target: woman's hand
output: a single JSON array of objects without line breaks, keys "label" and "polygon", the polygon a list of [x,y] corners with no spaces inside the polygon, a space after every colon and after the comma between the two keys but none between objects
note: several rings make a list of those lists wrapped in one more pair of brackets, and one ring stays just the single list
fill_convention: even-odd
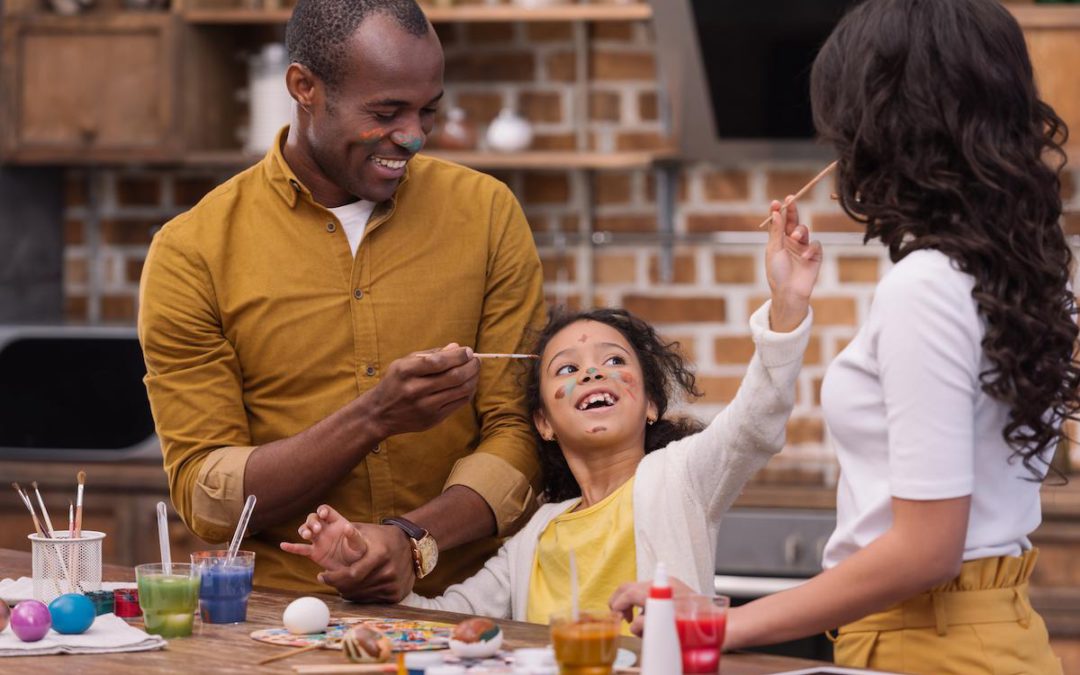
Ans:
[{"label": "woman's hand", "polygon": [[779,332],[788,332],[798,327],[807,316],[810,297],[818,276],[822,260],[822,248],[820,242],[811,242],[808,227],[799,223],[797,204],[793,202],[784,209],[780,201],[773,201],[770,207],[771,216],[766,254],[766,274],[772,296],[770,323],[772,330]]}]

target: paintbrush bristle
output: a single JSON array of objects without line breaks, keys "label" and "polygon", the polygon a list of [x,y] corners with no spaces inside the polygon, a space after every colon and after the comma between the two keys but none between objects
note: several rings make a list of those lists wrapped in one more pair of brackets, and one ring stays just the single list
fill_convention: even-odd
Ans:
[{"label": "paintbrush bristle", "polygon": [[36,491],[38,491],[38,485],[37,481],[32,481],[31,486],[32,484],[32,488]]},{"label": "paintbrush bristle", "polygon": [[80,470],[77,475],[77,480],[80,485],[84,484],[85,482],[86,475],[85,471]]}]

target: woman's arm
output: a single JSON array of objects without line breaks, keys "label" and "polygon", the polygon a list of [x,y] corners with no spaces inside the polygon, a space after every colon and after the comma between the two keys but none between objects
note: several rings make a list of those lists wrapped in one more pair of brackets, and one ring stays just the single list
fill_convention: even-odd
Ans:
[{"label": "woman's arm", "polygon": [[795,639],[832,629],[889,607],[956,576],[961,566],[970,506],[970,496],[932,501],[917,501],[896,498],[892,500],[893,525],[885,534],[835,567],[791,590],[769,596],[730,610],[724,649],[732,650]]}]

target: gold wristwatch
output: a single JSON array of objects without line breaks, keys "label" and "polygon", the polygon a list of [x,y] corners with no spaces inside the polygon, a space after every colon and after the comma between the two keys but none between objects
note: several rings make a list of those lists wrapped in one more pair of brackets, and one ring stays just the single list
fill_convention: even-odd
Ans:
[{"label": "gold wristwatch", "polygon": [[414,567],[417,579],[422,579],[433,571],[438,561],[438,547],[436,541],[425,529],[402,517],[384,518],[380,524],[396,526],[401,529],[410,540],[413,550],[413,557]]}]

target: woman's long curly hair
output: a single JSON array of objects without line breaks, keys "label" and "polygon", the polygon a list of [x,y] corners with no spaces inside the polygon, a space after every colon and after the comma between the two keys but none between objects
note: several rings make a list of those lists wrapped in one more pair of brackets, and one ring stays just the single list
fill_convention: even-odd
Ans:
[{"label": "woman's long curly hair", "polygon": [[1077,418],[1080,369],[1075,359],[1078,330],[1076,299],[1069,285],[1073,258],[1061,227],[1060,171],[1065,162],[1066,125],[1037,93],[1022,31],[1010,13],[996,0],[870,0],[856,7],[841,21],[819,53],[810,76],[814,123],[820,136],[834,145],[839,155],[838,196],[844,211],[866,226],[865,242],[878,237],[888,248],[893,263],[920,249],[939,249],[975,281],[972,296],[987,325],[982,347],[992,366],[979,375],[983,391],[1011,408],[1003,437],[1035,479],[1041,480],[1067,420]]},{"label": "woman's long curly hair", "polygon": [[[657,416],[655,423],[646,426],[645,441],[645,454],[664,447],[674,441],[701,430],[702,425],[695,420],[682,417],[670,419],[664,416],[676,396],[699,397],[694,375],[678,352],[678,342],[666,343],[647,322],[622,309],[597,309],[589,311],[569,312],[556,309],[536,339],[533,353],[542,355],[551,339],[565,328],[577,322],[592,321],[605,324],[619,331],[631,345],[641,365],[643,385],[647,397],[656,406]],[[537,434],[543,484],[543,496],[547,502],[556,502],[581,496],[580,487],[574,478],[557,441],[547,441]],[[530,418],[544,406],[541,394],[542,359],[533,359],[525,386],[527,407]]]}]

